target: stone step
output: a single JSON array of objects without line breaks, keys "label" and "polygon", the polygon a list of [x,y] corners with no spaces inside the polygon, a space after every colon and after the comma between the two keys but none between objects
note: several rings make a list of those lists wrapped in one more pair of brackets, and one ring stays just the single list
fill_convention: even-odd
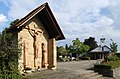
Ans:
[{"label": "stone step", "polygon": [[103,76],[93,71],[88,71],[85,73],[80,75],[82,76],[86,79],[105,79],[102,77]]},{"label": "stone step", "polygon": [[96,75],[95,75],[89,78],[90,79],[99,79],[103,76],[98,74]]},{"label": "stone step", "polygon": [[104,79],[102,75],[100,78],[97,79]]},{"label": "stone step", "polygon": [[84,77],[88,77],[88,78],[99,74],[97,73],[92,72],[90,73],[86,73],[88,74],[84,75]]},{"label": "stone step", "polygon": [[90,71],[84,71],[84,73],[80,75],[82,75],[82,76],[90,74],[90,73],[94,73],[94,71],[88,70]]}]

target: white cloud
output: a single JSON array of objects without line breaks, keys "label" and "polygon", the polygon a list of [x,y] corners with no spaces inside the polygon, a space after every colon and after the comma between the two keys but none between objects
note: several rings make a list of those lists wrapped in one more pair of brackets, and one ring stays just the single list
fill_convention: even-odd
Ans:
[{"label": "white cloud", "polygon": [[[91,36],[95,37],[99,43],[99,39],[102,35],[108,39],[106,41],[108,45],[110,43],[109,39],[111,39],[111,38],[117,42],[120,46],[120,39],[119,41],[120,33],[120,18],[119,20],[120,14],[119,16],[120,11],[119,4],[120,6],[120,1],[116,0],[73,0],[46,0],[49,4],[52,10],[52,11],[61,27],[66,37],[66,40],[58,42],[61,46],[61,44],[69,43],[74,39],[77,37],[81,39],[82,41],[85,39]],[[9,19],[11,19],[12,20],[17,18],[21,18],[38,6],[45,2],[44,0],[23,0],[25,1],[17,0],[5,0],[6,5],[9,6],[9,10],[8,13]],[[105,11],[103,10],[107,10],[110,11],[106,14],[104,13]],[[100,12],[102,11],[103,13]]]},{"label": "white cloud", "polygon": [[[69,0],[61,6],[59,6],[60,9],[55,12],[56,15],[60,23],[62,28],[66,35],[67,39],[65,42],[68,43],[68,39],[70,41],[75,38],[78,37],[83,41],[84,39],[89,37],[92,36],[96,38],[99,44],[99,39],[103,34],[107,39],[106,43],[108,46],[110,42],[109,39],[117,39],[115,40],[120,46],[119,36],[120,38],[120,31],[115,30],[116,26],[112,26],[115,24],[120,23],[120,20],[118,17],[120,9],[118,10],[117,6],[115,5],[118,5],[118,1],[114,1],[114,6],[116,6],[114,9],[112,6],[112,10],[116,10],[114,12],[112,11],[113,12],[109,11],[114,15],[114,18],[110,17],[112,16],[105,15],[100,13],[103,8],[105,8],[109,9],[109,6],[113,5],[113,2],[112,4],[111,0],[83,0],[75,0],[74,2],[70,0]],[[64,4],[66,6],[63,8],[61,8]],[[116,15],[117,13],[117,17]],[[119,20],[117,20],[118,18]]]},{"label": "white cloud", "polygon": [[106,27],[107,26],[109,26],[113,24],[113,20],[112,19],[105,16],[101,17],[100,16],[99,20],[96,21],[97,26],[98,25],[102,25]]},{"label": "white cloud", "polygon": [[7,5],[9,9],[8,12],[9,19],[11,20],[19,18],[19,19],[23,17],[29,13],[31,11],[37,7],[42,4],[43,1],[41,0],[23,0],[25,1],[17,0],[12,1],[14,0],[0,0],[3,1],[6,5],[6,7]]},{"label": "white cloud", "polygon": [[5,15],[1,14],[0,15],[0,23],[3,23],[9,20],[7,18]]},{"label": "white cloud", "polygon": [[113,19],[114,21],[113,26],[115,30],[119,30],[120,32],[120,18],[119,20],[120,15],[119,12],[120,14],[120,9],[119,4],[120,6],[120,1],[116,0],[111,0],[110,4],[111,3],[109,6],[110,13],[109,17]]}]

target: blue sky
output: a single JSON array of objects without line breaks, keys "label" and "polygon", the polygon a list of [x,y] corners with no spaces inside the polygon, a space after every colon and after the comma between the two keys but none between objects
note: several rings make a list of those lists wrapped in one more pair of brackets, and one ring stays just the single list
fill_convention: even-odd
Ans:
[{"label": "blue sky", "polygon": [[[59,45],[70,44],[72,40],[76,38],[77,36],[81,41],[85,41],[83,40],[90,37],[95,37],[99,45],[100,40],[99,42],[100,37],[104,36],[106,39],[106,43],[109,47],[110,41],[110,39],[113,39],[119,46],[120,44],[120,39],[119,41],[120,35],[120,13],[120,9],[119,4],[120,6],[120,0],[73,0],[75,1],[71,0],[34,0],[0,0],[0,31],[2,31],[5,27],[9,26],[9,23],[13,20],[19,18],[19,19],[23,17],[31,11],[42,4],[46,2],[48,2],[52,11],[58,22],[64,34],[65,34],[66,40],[63,40],[56,43]],[[120,45],[118,48],[120,52]]]}]

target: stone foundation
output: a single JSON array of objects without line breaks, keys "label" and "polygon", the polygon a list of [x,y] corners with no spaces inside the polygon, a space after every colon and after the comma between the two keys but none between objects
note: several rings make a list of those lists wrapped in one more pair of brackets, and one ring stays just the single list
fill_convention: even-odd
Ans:
[{"label": "stone foundation", "polygon": [[95,72],[97,72],[105,76],[112,77],[114,77],[115,78],[120,76],[120,66],[119,68],[113,69],[95,69]]}]

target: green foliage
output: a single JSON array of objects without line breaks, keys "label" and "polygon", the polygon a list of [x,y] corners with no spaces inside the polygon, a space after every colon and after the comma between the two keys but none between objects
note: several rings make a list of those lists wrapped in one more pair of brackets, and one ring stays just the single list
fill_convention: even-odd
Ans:
[{"label": "green foliage", "polygon": [[3,70],[5,71],[0,71],[0,79],[26,79],[23,77],[21,77],[23,76],[19,74],[19,71],[15,71]]},{"label": "green foliage", "polygon": [[111,42],[110,47],[113,53],[116,53],[118,51],[117,48],[118,46],[116,42],[115,42],[111,39],[110,38]]},{"label": "green foliage", "polygon": [[[0,35],[0,79],[23,79],[23,78],[20,74],[18,70],[18,59],[21,52],[21,49],[19,49],[17,44],[15,44],[13,40],[13,36],[12,33],[7,33],[6,30],[8,29],[3,30],[3,31]],[[12,24],[11,24],[12,26],[14,25]]]},{"label": "green foliage", "polygon": [[113,69],[120,67],[120,61],[119,60],[117,61],[111,61],[103,63],[103,65],[110,66],[112,70]]},{"label": "green foliage", "polygon": [[15,20],[11,22],[9,27],[12,28],[14,25],[16,23],[20,20],[18,19]]},{"label": "green foliage", "polygon": [[59,56],[62,55],[66,55],[67,54],[67,50],[62,46],[58,47],[57,48],[57,53]]},{"label": "green foliage", "polygon": [[75,41],[74,39],[72,42],[73,43],[72,48],[71,50],[75,53],[80,53],[81,51],[81,47],[80,49],[82,42],[80,42],[80,41],[77,37]]},{"label": "green foliage", "polygon": [[69,48],[72,48],[70,50],[74,53],[78,53],[78,54],[82,53],[86,53],[89,49],[89,46],[87,45],[85,45],[81,42],[80,41],[77,37],[76,40],[71,41],[73,42],[73,45]]},{"label": "green foliage", "polygon": [[89,38],[84,40],[84,44],[89,46],[90,47],[89,51],[92,50],[98,46],[96,40],[95,42],[95,38],[93,37],[89,37]]},{"label": "green foliage", "polygon": [[113,56],[105,58],[105,62],[103,62],[100,64],[96,66],[97,65],[93,66],[98,69],[114,69],[120,67],[120,58],[115,55],[113,55]]},{"label": "green foliage", "polygon": [[[103,62],[100,64],[95,64],[94,67],[96,69],[114,69],[120,67],[120,60],[115,60],[113,59],[107,62]],[[113,61],[112,62],[112,60],[113,60]]]},{"label": "green foliage", "polygon": [[105,58],[105,60],[106,62],[111,61],[115,61],[120,60],[119,57],[118,57],[115,55],[113,55],[113,56]]},{"label": "green foliage", "polygon": [[116,56],[120,58],[120,52],[118,52],[114,54],[116,55]]},{"label": "green foliage", "polygon": [[65,48],[67,50],[69,48],[67,44],[66,43]]},{"label": "green foliage", "polygon": [[90,60],[90,57],[85,57],[89,60]]},{"label": "green foliage", "polygon": [[81,52],[84,53],[89,52],[87,51],[91,48],[87,45],[84,45],[82,42],[81,47]]},{"label": "green foliage", "polygon": [[111,69],[111,66],[106,65],[102,64],[95,64],[94,67],[94,69]]},{"label": "green foliage", "polygon": [[66,43],[65,49],[63,46],[57,47],[57,52],[58,56],[62,55],[63,56],[68,55],[70,53],[74,53],[79,54],[89,52],[87,51],[91,48],[87,45],[85,45],[81,42],[80,41],[77,37],[76,39],[72,41],[73,44],[68,46]]},{"label": "green foliage", "polygon": [[73,53],[74,52],[72,44],[71,46],[70,44],[67,50],[69,53]]},{"label": "green foliage", "polygon": [[79,59],[84,60],[90,60],[90,57],[82,57]]}]

